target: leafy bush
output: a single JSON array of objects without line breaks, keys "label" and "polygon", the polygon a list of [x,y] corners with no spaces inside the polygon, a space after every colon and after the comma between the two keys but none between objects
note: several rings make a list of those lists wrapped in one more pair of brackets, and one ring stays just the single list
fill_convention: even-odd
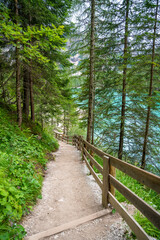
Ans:
[{"label": "leafy bush", "polygon": [[27,122],[27,125],[23,124],[23,129],[22,131],[18,128],[13,115],[9,114],[5,108],[0,107],[0,239],[22,239],[25,234],[25,230],[21,225],[17,224],[24,214],[28,213],[32,207],[40,193],[43,179],[42,177],[43,171],[47,161],[46,152],[53,151],[58,148],[58,143],[47,131],[43,131],[40,125],[36,123]]}]

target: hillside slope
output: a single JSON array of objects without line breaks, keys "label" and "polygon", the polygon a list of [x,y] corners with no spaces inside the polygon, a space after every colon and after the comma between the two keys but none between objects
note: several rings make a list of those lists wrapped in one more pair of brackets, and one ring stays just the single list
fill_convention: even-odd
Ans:
[{"label": "hillside slope", "polygon": [[35,202],[37,197],[41,198],[41,188],[43,177],[43,171],[47,160],[47,152],[55,151],[58,147],[57,141],[45,131],[42,130],[41,126],[36,123],[33,123],[27,120],[25,124],[22,127],[22,131],[18,128],[14,112],[10,109],[8,109],[1,104],[0,109],[0,239],[22,239],[25,233],[25,231],[22,226],[18,224],[21,217],[29,212]]}]

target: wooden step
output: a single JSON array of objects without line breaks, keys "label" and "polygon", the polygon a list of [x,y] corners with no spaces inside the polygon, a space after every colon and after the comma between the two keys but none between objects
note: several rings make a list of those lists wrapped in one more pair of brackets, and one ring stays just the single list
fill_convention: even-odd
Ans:
[{"label": "wooden step", "polygon": [[104,216],[111,213],[111,210],[105,209],[103,210],[102,210],[93,214],[83,217],[79,219],[77,219],[68,223],[61,225],[60,226],[51,228],[47,230],[25,238],[27,240],[39,240],[45,237],[48,237],[59,233],[76,227],[85,223],[89,221],[91,221]]}]

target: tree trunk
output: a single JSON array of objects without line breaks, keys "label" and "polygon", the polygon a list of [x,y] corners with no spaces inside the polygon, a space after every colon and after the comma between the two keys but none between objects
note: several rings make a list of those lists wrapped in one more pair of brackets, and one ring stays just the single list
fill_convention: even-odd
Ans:
[{"label": "tree trunk", "polygon": [[67,121],[67,127],[66,134],[68,137],[69,133],[69,115]]},{"label": "tree trunk", "polygon": [[119,147],[118,156],[119,159],[122,159],[123,151],[124,135],[125,121],[126,103],[126,85],[127,67],[127,58],[128,36],[128,24],[129,6],[129,0],[127,0],[126,3],[126,10],[125,27],[124,45],[124,59],[123,76],[123,80],[122,97],[122,103],[121,116],[120,133]]},{"label": "tree trunk", "polygon": [[34,123],[35,119],[34,104],[33,91],[33,84],[32,71],[30,66],[29,78],[30,84],[30,99],[31,113],[31,119]]},{"label": "tree trunk", "polygon": [[95,0],[91,0],[91,31],[90,48],[90,71],[89,88],[89,94],[88,111],[88,117],[87,134],[87,141],[90,142],[91,142],[93,127],[93,112],[94,94],[94,54],[95,36]]},{"label": "tree trunk", "polygon": [[[150,83],[149,92],[148,96],[151,97],[152,95],[153,82],[154,68],[155,49],[155,42],[156,34],[157,22],[158,8],[159,0],[157,0],[156,6],[155,17],[154,30],[153,35],[152,52],[152,60],[150,74]],[[146,125],[144,138],[143,149],[141,165],[141,168],[144,169],[146,164],[146,156],[147,144],[148,136],[149,126],[151,110],[151,108],[148,104],[147,116],[146,121]]]},{"label": "tree trunk", "polygon": [[92,130],[92,137],[91,144],[94,145],[94,136],[95,122],[95,84],[94,86],[94,90],[93,88],[94,93],[92,94],[94,94],[93,107],[93,120],[92,127],[93,125]]},{"label": "tree trunk", "polygon": [[4,86],[4,82],[2,72],[1,74],[1,81],[2,85],[1,83],[0,87],[2,87],[2,97],[5,103],[6,101],[6,92]]},{"label": "tree trunk", "polygon": [[30,95],[30,91],[29,84],[30,86],[29,79],[29,72],[24,66],[23,85],[24,96],[23,99],[23,111],[26,115],[28,119],[29,113],[29,103]]},{"label": "tree trunk", "polygon": [[[17,110],[17,120],[19,128],[21,128],[22,120],[22,114],[21,103],[21,99],[20,82],[20,65],[19,56],[18,41],[16,41],[16,94]],[[16,24],[18,24],[18,2],[19,1],[15,0],[15,4],[16,16]]]}]

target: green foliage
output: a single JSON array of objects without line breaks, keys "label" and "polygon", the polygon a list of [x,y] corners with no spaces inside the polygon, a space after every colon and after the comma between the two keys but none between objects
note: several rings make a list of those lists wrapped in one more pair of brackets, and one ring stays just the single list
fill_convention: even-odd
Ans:
[{"label": "green foliage", "polygon": [[[141,184],[137,181],[124,173],[118,170],[116,170],[116,179],[118,180],[128,188],[136,194],[151,206],[158,211],[160,211],[160,195],[156,193],[156,192]],[[160,231],[146,218],[138,211],[135,212],[134,216],[136,220],[144,229],[150,236],[155,237],[158,239],[160,238]],[[129,203],[129,202],[117,189],[116,192],[116,199],[120,202],[125,202]],[[94,156],[94,157],[98,163],[102,166],[103,166],[103,162],[101,158],[99,156],[95,155]],[[103,176],[100,174],[98,174],[100,179],[103,180]],[[100,172],[94,167],[93,167],[95,172],[98,173]],[[112,213],[115,213],[115,209],[114,210],[113,208]]]},{"label": "green foliage", "polygon": [[[18,240],[24,239],[23,238],[26,234],[26,232],[22,225],[17,224],[15,223],[11,223],[11,226],[6,226],[4,225],[0,226],[0,238],[2,240],[7,240],[11,239]],[[1,232],[2,232],[4,233],[1,234]]]},{"label": "green foliage", "polygon": [[115,214],[116,213],[116,209],[113,208],[112,210],[112,214]]},{"label": "green foliage", "polygon": [[[28,26],[25,30],[19,25],[10,20],[8,12],[4,7],[4,11],[0,17],[0,40],[2,39],[8,43],[6,44],[11,44],[15,47],[19,48],[19,52],[21,59],[25,61],[32,60],[45,64],[49,62],[49,59],[42,53],[42,49],[44,51],[51,50],[60,49],[65,41],[62,37],[64,30],[64,26],[59,26],[57,29],[54,24],[51,24],[51,26],[43,26],[41,25],[40,27],[34,26]],[[32,42],[34,38],[34,45]]]},{"label": "green foliage", "polygon": [[76,126],[76,124],[72,126],[69,131],[69,135],[73,136],[74,135],[79,135],[85,137],[86,137],[86,130],[81,128],[80,128],[78,124]]},{"label": "green foliage", "polygon": [[[160,195],[156,193],[156,192],[141,184],[139,182],[132,178],[122,172],[118,170],[116,172],[116,178],[127,187],[141,198],[150,205],[157,210],[160,210]],[[116,195],[117,199],[120,201],[118,192],[117,190]]]},{"label": "green foliage", "polygon": [[151,222],[138,211],[137,211],[135,215],[134,216],[136,220],[143,228],[146,232],[146,233],[152,237],[157,238],[155,239],[160,239],[160,232]]},{"label": "green foliage", "polygon": [[[160,211],[160,195],[158,194],[154,191],[146,187],[122,172],[118,170],[116,172],[116,178],[122,183],[136,194],[151,206],[157,210],[158,211]],[[150,236],[155,237],[158,239],[160,238],[160,231],[145,217],[138,211],[137,210],[134,216],[136,220]],[[123,202],[126,201],[128,202],[125,197],[116,190],[116,197],[119,202]]]},{"label": "green foliage", "polygon": [[[43,169],[47,161],[45,154],[48,151],[53,151],[58,148],[57,141],[52,138],[47,131],[43,131],[40,126],[41,125],[31,123],[30,128],[26,128],[25,123],[23,126],[23,132],[18,128],[14,120],[14,116],[12,117],[9,116],[9,112],[4,108],[0,107],[0,227],[0,239],[22,239],[25,233],[23,227],[17,224],[23,215],[29,212],[33,203],[35,202],[37,197],[40,197],[41,188],[43,177],[42,179]],[[12,111],[10,108],[10,112]]]}]

